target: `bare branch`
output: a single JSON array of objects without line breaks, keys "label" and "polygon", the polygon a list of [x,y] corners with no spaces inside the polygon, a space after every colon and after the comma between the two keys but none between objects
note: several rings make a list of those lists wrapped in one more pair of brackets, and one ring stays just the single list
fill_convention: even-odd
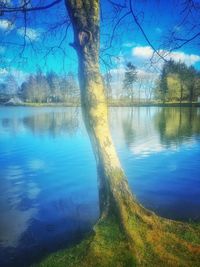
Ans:
[{"label": "bare branch", "polygon": [[1,15],[5,13],[20,12],[25,12],[36,11],[48,9],[62,2],[62,0],[56,0],[46,5],[42,6],[37,6],[28,8],[27,6],[27,2],[25,2],[25,4],[21,6],[17,7],[1,7],[0,9],[0,13]]},{"label": "bare branch", "polygon": [[161,55],[150,41],[141,25],[138,20],[136,15],[135,14],[133,10],[132,3],[132,2],[133,1],[129,0],[130,11],[134,20],[136,24],[139,28],[145,39],[149,45],[153,50],[155,53],[156,54],[163,60],[166,62],[167,60]]}]

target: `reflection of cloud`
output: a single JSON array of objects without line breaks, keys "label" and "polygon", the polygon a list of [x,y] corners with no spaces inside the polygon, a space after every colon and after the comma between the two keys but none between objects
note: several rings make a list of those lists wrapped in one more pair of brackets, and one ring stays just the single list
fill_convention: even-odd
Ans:
[{"label": "reflection of cloud", "polygon": [[[160,144],[160,140],[157,135],[156,137],[148,138],[147,136],[147,140],[142,143],[138,143],[136,142],[132,144],[131,149],[132,153],[136,156],[145,157],[147,157],[153,154],[163,152],[174,152],[179,150],[179,146],[178,148],[176,144],[171,144],[170,147],[166,146],[161,143]],[[188,140],[186,141],[184,141],[182,145],[186,148],[193,146],[196,143],[192,140],[190,141]],[[170,167],[170,170],[177,168],[174,165]]]},{"label": "reflection of cloud", "polygon": [[29,161],[28,165],[30,169],[36,171],[36,170],[40,170],[45,168],[45,162],[39,159],[37,159]]},{"label": "reflection of cloud", "polygon": [[170,164],[168,168],[171,172],[178,170],[177,169],[177,165],[175,164]]},{"label": "reflection of cloud", "polygon": [[[32,206],[28,200],[32,200],[36,198],[40,191],[38,187],[34,182],[29,180],[27,176],[24,172],[21,166],[15,165],[9,165],[7,169],[3,171],[1,179],[0,196],[0,212],[1,216],[0,223],[0,245],[4,247],[16,247],[21,238],[22,234],[28,229],[30,222],[37,210],[36,208]],[[25,203],[23,202],[27,199]]]},{"label": "reflection of cloud", "polygon": [[10,166],[9,166],[6,172],[6,175],[7,179],[19,179],[23,177],[23,172],[20,166],[14,165]]},{"label": "reflection of cloud", "polygon": [[4,246],[5,247],[15,247],[17,246],[19,241],[20,241],[21,234],[25,232],[27,230],[29,223],[30,220],[37,211],[37,209],[35,208],[31,208],[25,211],[14,209],[8,210],[1,212],[0,229],[0,245]]},{"label": "reflection of cloud", "polygon": [[165,149],[161,144],[157,143],[153,143],[152,140],[149,140],[144,143],[138,144],[134,144],[134,147],[131,148],[131,152],[132,151],[134,155],[139,156],[146,157],[154,153],[157,153],[165,150]]}]

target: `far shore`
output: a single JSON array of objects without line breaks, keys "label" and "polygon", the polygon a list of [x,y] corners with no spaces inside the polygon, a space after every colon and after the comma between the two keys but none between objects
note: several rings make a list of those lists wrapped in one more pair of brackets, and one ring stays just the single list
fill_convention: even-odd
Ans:
[{"label": "far shore", "polygon": [[[163,103],[159,102],[146,102],[130,103],[123,101],[111,101],[113,102],[108,102],[108,106],[111,107],[200,107],[200,102],[185,102],[179,103],[181,102],[167,102]],[[7,107],[7,106],[11,107],[13,106],[15,107],[19,106],[18,107],[24,106],[22,107],[80,107],[80,103],[29,103],[31,102],[27,103],[23,102],[22,103],[18,104],[20,103],[12,104],[0,103],[0,106]]]}]

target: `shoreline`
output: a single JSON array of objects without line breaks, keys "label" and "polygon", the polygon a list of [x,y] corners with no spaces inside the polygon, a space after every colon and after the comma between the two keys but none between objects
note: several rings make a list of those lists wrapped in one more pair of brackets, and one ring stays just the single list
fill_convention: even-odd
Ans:
[{"label": "shoreline", "polygon": [[[200,107],[200,103],[198,102],[188,102],[180,103],[176,102],[160,103],[129,103],[117,102],[115,103],[108,103],[108,107]],[[0,103],[0,107],[81,107],[81,105],[76,103],[72,104],[74,103],[28,103],[12,104]]]}]

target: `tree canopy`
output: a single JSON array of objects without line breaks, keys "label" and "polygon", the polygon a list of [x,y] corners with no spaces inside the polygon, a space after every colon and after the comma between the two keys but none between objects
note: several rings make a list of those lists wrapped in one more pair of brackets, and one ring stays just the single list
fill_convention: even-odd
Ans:
[{"label": "tree canopy", "polygon": [[197,101],[197,99],[200,94],[200,72],[196,70],[193,66],[188,66],[184,63],[180,62],[176,62],[172,60],[164,63],[158,83],[155,89],[155,98],[164,102],[172,102],[193,101]]}]

